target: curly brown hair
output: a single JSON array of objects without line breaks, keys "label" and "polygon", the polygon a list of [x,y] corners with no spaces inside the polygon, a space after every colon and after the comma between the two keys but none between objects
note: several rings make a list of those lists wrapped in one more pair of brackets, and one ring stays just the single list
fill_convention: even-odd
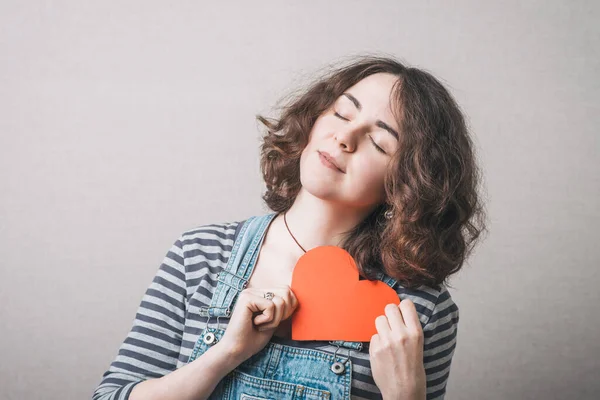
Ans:
[{"label": "curly brown hair", "polygon": [[[286,212],[292,205],[301,188],[300,175],[300,158],[316,119],[347,89],[366,77],[376,73],[391,73],[400,79],[392,94],[394,111],[400,131],[399,149],[394,155],[385,179],[386,202],[376,207],[372,213],[347,233],[341,246],[353,256],[363,277],[374,280],[380,272],[385,272],[406,287],[415,288],[424,285],[435,287],[441,283],[448,284],[447,278],[460,270],[481,234],[485,229],[485,212],[478,190],[481,183],[481,175],[476,163],[474,148],[463,114],[449,91],[430,72],[407,66],[388,56],[364,55],[351,58],[345,65],[333,67],[282,107],[280,119],[269,119],[259,115],[255,117],[268,128],[261,145],[261,169],[266,186],[263,198],[269,208],[276,212]],[[387,219],[382,214],[391,209],[394,217]]]}]

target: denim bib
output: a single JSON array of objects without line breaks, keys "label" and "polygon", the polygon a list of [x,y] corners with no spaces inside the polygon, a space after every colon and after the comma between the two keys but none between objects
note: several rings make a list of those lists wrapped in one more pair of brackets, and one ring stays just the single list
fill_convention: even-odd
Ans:
[{"label": "denim bib", "polygon": [[[303,342],[273,336],[270,342],[260,351],[242,363],[219,382],[209,399],[273,400],[286,399],[302,400],[327,399],[350,399],[352,372],[352,363],[349,357],[344,357],[337,351],[342,347],[353,350],[362,350],[362,342],[334,341],[328,342],[338,349],[333,353],[302,347]],[[220,318],[229,319],[239,293],[245,289],[253,271],[267,229],[276,213],[251,217],[245,221],[234,243],[227,266],[218,274],[218,283],[209,307],[203,307],[200,311],[201,316],[208,317],[206,325],[194,347],[188,363],[192,362],[221,339],[225,331],[220,325]],[[397,282],[386,274],[380,274],[380,279],[393,288]]]}]

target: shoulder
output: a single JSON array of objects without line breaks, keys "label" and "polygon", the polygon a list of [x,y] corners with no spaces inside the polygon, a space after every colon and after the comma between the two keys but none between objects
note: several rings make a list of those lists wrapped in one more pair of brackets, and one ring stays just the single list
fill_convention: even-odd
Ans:
[{"label": "shoulder", "polygon": [[275,214],[273,213],[258,215],[253,215],[245,219],[225,222],[206,224],[197,226],[182,233],[179,239],[183,246],[227,246],[232,247],[239,234],[246,222],[253,221],[257,221],[261,222],[270,221]]},{"label": "shoulder", "polygon": [[237,235],[245,220],[232,221],[199,225],[185,231],[181,235],[179,239],[183,250],[192,251],[200,248],[207,249],[214,248],[229,249],[232,247]]},{"label": "shoulder", "polygon": [[182,273],[181,280],[185,281],[187,300],[191,306],[202,306],[208,304],[217,285],[219,272],[226,266],[237,235],[245,220],[231,221],[198,225],[183,232],[177,240],[176,248],[180,253]]},{"label": "shoulder", "polygon": [[458,307],[445,284],[441,284],[434,287],[426,286],[421,286],[415,289],[408,289],[399,284],[395,288],[401,300],[409,299],[414,303],[423,328],[443,318],[449,319],[454,324],[458,323],[459,315]]}]

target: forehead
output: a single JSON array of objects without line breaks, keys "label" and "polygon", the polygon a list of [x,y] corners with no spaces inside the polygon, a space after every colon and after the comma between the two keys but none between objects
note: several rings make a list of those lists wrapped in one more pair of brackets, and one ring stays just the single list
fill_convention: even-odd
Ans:
[{"label": "forehead", "polygon": [[390,108],[390,97],[393,87],[398,81],[398,77],[388,73],[377,73],[365,77],[347,90],[357,98],[363,106],[363,108],[380,109],[384,108],[386,109]]},{"label": "forehead", "polygon": [[[361,113],[367,113],[391,126],[398,131],[399,125],[396,115],[397,110],[395,108],[398,101],[395,97],[391,97],[392,91],[399,82],[399,77],[388,73],[376,73],[368,76],[346,90],[345,93],[349,93],[357,99],[361,107]],[[346,96],[342,95],[337,101],[352,103]]]}]

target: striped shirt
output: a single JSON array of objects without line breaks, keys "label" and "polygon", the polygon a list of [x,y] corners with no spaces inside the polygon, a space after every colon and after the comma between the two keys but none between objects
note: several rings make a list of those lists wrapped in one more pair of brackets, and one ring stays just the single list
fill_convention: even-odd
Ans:
[{"label": "striped shirt", "polygon": [[[199,315],[199,308],[210,305],[212,295],[217,285],[217,274],[226,266],[235,239],[244,221],[205,225],[184,232],[173,244],[164,258],[154,278],[142,298],[130,331],[121,345],[116,356],[93,393],[93,400],[128,399],[133,387],[144,380],[161,377],[187,364],[194,346],[207,322],[207,318]],[[413,291],[396,284],[396,290],[401,300],[409,297],[415,305],[424,331],[424,362],[427,380],[427,399],[443,399],[456,343],[459,314],[457,306],[444,285],[434,288],[423,286]],[[380,399],[381,395],[372,377],[367,342],[362,351],[340,348],[339,356],[350,355],[352,363],[351,399]],[[337,349],[328,342],[302,342],[308,347],[332,353]],[[225,329],[227,322],[225,318],[220,324]]]}]

